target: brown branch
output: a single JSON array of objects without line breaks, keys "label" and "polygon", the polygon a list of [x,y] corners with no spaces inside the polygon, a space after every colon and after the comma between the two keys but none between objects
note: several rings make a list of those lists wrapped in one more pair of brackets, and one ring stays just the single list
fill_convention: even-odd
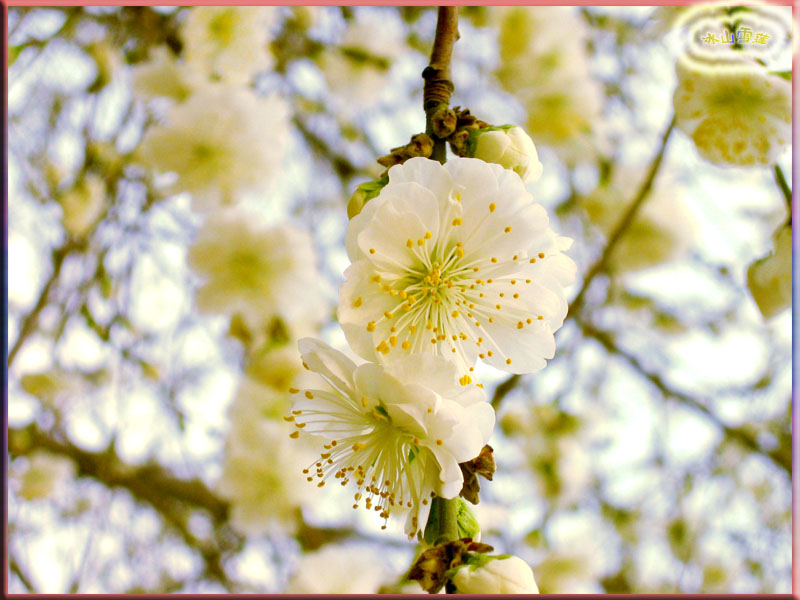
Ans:
[{"label": "brown branch", "polygon": [[33,308],[23,320],[18,334],[12,347],[10,348],[8,358],[8,367],[10,368],[16,356],[29,336],[37,327],[40,314],[47,304],[51,292],[59,277],[65,258],[78,246],[73,242],[69,241],[52,252],[52,258],[53,268],[50,276],[42,288],[35,304]]},{"label": "brown branch", "polygon": [[578,293],[570,304],[569,315],[575,315],[581,312],[584,301],[585,295],[596,276],[605,270],[612,254],[616,246],[632,223],[644,202],[648,196],[663,159],[669,139],[675,125],[675,120],[673,116],[662,137],[660,148],[652,161],[647,174],[632,202],[610,235],[599,259],[588,269],[581,287]]},{"label": "brown branch", "polygon": [[438,17],[435,36],[429,65],[424,69],[422,76],[424,80],[423,99],[423,106],[426,116],[426,133],[434,138],[434,146],[431,158],[443,163],[446,159],[446,143],[443,138],[453,132],[441,131],[441,122],[448,118],[449,103],[454,87],[451,77],[450,65],[454,43],[459,39],[457,6],[448,6],[438,8]]},{"label": "brown branch", "polygon": [[670,387],[659,374],[646,369],[639,359],[618,346],[609,334],[598,329],[575,316],[575,320],[586,336],[594,339],[600,343],[606,351],[619,357],[653,386],[666,398],[671,398],[701,414],[721,429],[726,436],[738,442],[751,451],[766,456],[777,466],[786,471],[791,478],[792,462],[792,456],[777,450],[768,450],[763,448],[749,432],[741,428],[733,427],[725,423],[703,403],[692,397]]}]

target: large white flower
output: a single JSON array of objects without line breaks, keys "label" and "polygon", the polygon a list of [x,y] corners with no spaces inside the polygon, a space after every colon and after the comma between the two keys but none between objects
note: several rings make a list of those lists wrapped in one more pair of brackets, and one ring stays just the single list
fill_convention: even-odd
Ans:
[{"label": "large white flower", "polygon": [[144,99],[161,98],[169,98],[180,103],[190,97],[194,90],[207,83],[201,74],[182,63],[165,47],[156,47],[151,52],[149,60],[133,67],[132,82],[132,88],[135,94]]},{"label": "large white flower", "polygon": [[340,289],[339,319],[352,349],[367,360],[383,360],[407,353],[433,353],[455,361],[466,384],[477,357],[495,367],[515,373],[532,372],[543,368],[556,349],[553,334],[562,324],[568,308],[563,288],[573,281],[576,266],[563,252],[572,241],[556,235],[550,228],[545,208],[535,203],[517,174],[500,166],[469,158],[455,158],[445,165],[423,158],[414,158],[389,170],[389,184],[350,221],[346,236],[347,251],[353,264],[345,272],[346,281]]},{"label": "large white flower", "polygon": [[230,83],[247,83],[254,73],[272,66],[272,58],[268,46],[270,28],[277,16],[278,8],[258,6],[245,7],[229,6],[192,7],[181,31],[187,63],[197,70]]},{"label": "large white flower", "polygon": [[234,212],[229,214],[219,213],[205,223],[188,251],[188,262],[192,269],[206,280],[195,295],[198,308],[204,312],[231,315],[238,312],[244,317],[251,330],[257,330],[275,316],[291,322],[318,318],[323,309],[319,288],[312,241],[307,233],[287,224],[264,227],[257,225],[249,215]]},{"label": "large white flower", "polygon": [[262,98],[249,89],[209,84],[191,95],[187,101],[172,106],[167,114],[166,123],[149,128],[138,150],[140,159],[145,166],[159,172],[175,172],[177,176],[176,191],[192,192],[194,208],[206,211],[234,202],[240,192],[249,190],[264,192],[273,174],[279,169],[288,141],[288,108],[285,102],[277,96]]},{"label": "large white flower", "polygon": [[367,510],[376,510],[385,521],[394,512],[407,512],[406,531],[411,537],[423,526],[430,507],[429,498],[434,495],[451,498],[459,494],[464,480],[458,463],[474,459],[488,440],[494,425],[494,412],[483,391],[475,386],[459,387],[455,366],[443,359],[417,354],[404,357],[385,367],[371,362],[357,366],[343,354],[312,338],[304,338],[298,343],[305,366],[322,376],[331,385],[329,390],[289,390],[297,395],[292,414],[287,420],[294,421],[298,429],[292,436],[299,437],[301,431],[328,439],[315,465],[306,470],[309,482],[318,479],[319,488],[332,477],[344,485],[354,479],[356,488],[354,509],[363,500]]},{"label": "large white flower", "polygon": [[754,63],[740,63],[731,65],[704,66],[696,61],[686,59],[677,62],[678,85],[673,96],[677,126],[692,138],[701,156],[715,164],[743,166],[761,166],[774,164],[778,155],[792,140],[792,84],[776,75],[769,74],[766,69]]}]

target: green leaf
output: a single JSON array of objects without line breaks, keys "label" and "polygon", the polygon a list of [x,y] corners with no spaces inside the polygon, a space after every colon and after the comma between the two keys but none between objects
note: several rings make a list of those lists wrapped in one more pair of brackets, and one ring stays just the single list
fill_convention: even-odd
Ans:
[{"label": "green leaf", "polygon": [[460,497],[455,499],[458,503],[457,516],[457,522],[459,538],[474,538],[480,531],[480,526],[474,514],[466,501]]},{"label": "green leaf", "polygon": [[792,71],[790,70],[786,70],[784,71],[769,71],[770,74],[775,75],[784,79],[791,82],[792,80]]}]

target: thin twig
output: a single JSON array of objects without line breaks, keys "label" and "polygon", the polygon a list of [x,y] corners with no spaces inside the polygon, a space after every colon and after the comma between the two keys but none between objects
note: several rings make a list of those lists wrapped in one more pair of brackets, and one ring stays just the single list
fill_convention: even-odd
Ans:
[{"label": "thin twig", "polygon": [[454,86],[451,77],[450,67],[454,43],[459,38],[458,27],[458,14],[456,5],[438,8],[438,17],[435,36],[429,65],[424,69],[422,76],[425,82],[423,92],[423,106],[426,116],[426,133],[434,139],[434,144],[431,159],[444,163],[446,159],[446,141],[435,136],[433,116],[439,111],[447,109]]},{"label": "thin twig", "polygon": [[635,218],[649,193],[664,157],[668,142],[675,125],[674,115],[662,137],[660,148],[651,163],[649,170],[636,195],[625,213],[611,233],[600,257],[588,270],[584,278],[583,284],[578,293],[570,304],[569,314],[579,314],[584,302],[585,295],[594,279],[599,274],[604,271],[616,246]]},{"label": "thin twig", "polygon": [[611,335],[598,329],[575,316],[575,320],[585,335],[594,339],[600,343],[606,351],[621,358],[639,374],[655,387],[664,397],[673,399],[701,414],[721,429],[726,436],[737,441],[753,452],[766,456],[776,465],[787,472],[791,476],[792,463],[791,454],[787,455],[776,450],[765,450],[750,433],[740,428],[730,426],[725,423],[704,404],[692,397],[670,387],[659,374],[646,369],[639,359],[618,346]]},{"label": "thin twig", "polygon": [[47,304],[49,296],[53,287],[56,283],[59,277],[64,260],[77,246],[72,242],[67,242],[66,244],[56,249],[52,253],[52,259],[53,269],[50,276],[44,285],[34,306],[30,313],[23,320],[18,335],[12,347],[10,348],[8,358],[8,367],[10,368],[16,356],[28,337],[36,328],[40,314]]}]

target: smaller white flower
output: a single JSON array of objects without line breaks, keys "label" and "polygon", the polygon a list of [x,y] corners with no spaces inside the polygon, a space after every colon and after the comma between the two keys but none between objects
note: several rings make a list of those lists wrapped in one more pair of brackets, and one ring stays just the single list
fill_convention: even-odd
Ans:
[{"label": "smaller white flower", "polygon": [[188,261],[191,268],[206,280],[196,292],[195,301],[202,312],[232,315],[239,312],[252,330],[257,330],[274,318],[281,317],[291,323],[318,319],[324,308],[320,296],[312,242],[309,234],[286,224],[260,228],[248,215],[235,212],[227,214],[217,214],[206,222],[188,251]]},{"label": "smaller white flower", "polygon": [[135,94],[144,99],[161,98],[169,98],[179,103],[190,97],[194,90],[203,84],[202,77],[182,63],[167,49],[163,47],[157,47],[151,51],[151,55],[149,60],[133,67],[133,75],[132,88]]},{"label": "smaller white flower", "polygon": [[374,548],[351,545],[327,545],[320,550],[302,555],[296,570],[283,592],[287,594],[376,594],[381,584],[388,575],[388,569],[376,559],[378,554]]},{"label": "smaller white flower", "polygon": [[525,183],[536,182],[540,177],[544,168],[538,159],[538,155],[533,141],[521,127],[515,126],[503,126],[477,130],[469,136],[475,141],[469,144],[472,148],[471,156],[484,161],[498,164],[517,173]]},{"label": "smaller white flower", "polygon": [[170,107],[164,123],[149,128],[138,150],[139,160],[147,167],[159,172],[173,172],[177,174],[176,191],[193,193],[193,208],[206,212],[234,203],[243,191],[265,192],[272,177],[280,166],[288,141],[288,107],[282,99],[276,96],[261,98],[248,88],[238,88],[217,84],[209,84],[191,94],[188,100]]},{"label": "smaller white flower", "polygon": [[458,593],[465,594],[539,594],[532,569],[521,559],[515,556],[509,556],[505,558],[491,559],[479,566],[469,565],[460,568],[452,578],[452,582],[456,587]]},{"label": "smaller white flower", "polygon": [[770,319],[792,305],[792,234],[791,227],[784,227],[778,231],[775,237],[775,249],[770,255],[751,264],[747,272],[747,284],[751,294],[765,320]]},{"label": "smaller white flower", "polygon": [[92,173],[79,180],[71,190],[62,195],[59,199],[63,212],[63,225],[67,232],[75,238],[82,238],[87,234],[102,214],[106,207],[106,187],[102,178]]},{"label": "smaller white flower", "polygon": [[37,450],[27,457],[28,461],[27,467],[19,477],[20,486],[18,492],[21,497],[29,501],[48,497],[64,485],[68,480],[73,478],[75,474],[75,465],[70,459]]},{"label": "smaller white flower", "polygon": [[226,439],[222,474],[217,484],[218,493],[231,502],[231,525],[243,535],[259,535],[278,529],[293,531],[298,510],[307,494],[300,470],[313,456],[308,447],[291,443],[287,436],[287,424],[278,419],[288,410],[289,401],[287,396],[246,377],[242,382],[229,411],[231,426]]},{"label": "smaller white flower", "polygon": [[253,6],[249,7],[225,6],[192,7],[180,34],[185,44],[184,52],[189,65],[212,78],[218,78],[228,83],[246,84],[255,72],[269,68],[273,60],[268,47],[269,30],[278,13],[276,7]]},{"label": "smaller white flower", "polygon": [[393,512],[407,512],[406,533],[413,537],[424,524],[433,494],[451,499],[461,492],[464,477],[458,464],[475,458],[488,440],[494,425],[494,412],[482,389],[475,386],[459,386],[456,366],[441,357],[418,354],[406,355],[386,366],[370,363],[357,366],[343,354],[315,339],[305,338],[298,342],[305,367],[322,376],[330,386],[328,390],[288,390],[297,395],[289,422],[294,421],[298,429],[291,437],[298,438],[301,432],[327,439],[317,462],[304,471],[320,488],[331,479],[339,480],[343,487],[353,480],[357,487],[353,508],[357,508],[363,499],[366,509],[378,512],[385,522]]},{"label": "smaller white flower", "polygon": [[673,96],[677,126],[692,138],[700,155],[711,162],[720,165],[751,166],[771,165],[792,140],[792,84],[781,77],[769,74],[766,69],[754,63],[740,63],[733,65],[705,67],[696,61],[684,59],[677,62],[678,85]]}]

